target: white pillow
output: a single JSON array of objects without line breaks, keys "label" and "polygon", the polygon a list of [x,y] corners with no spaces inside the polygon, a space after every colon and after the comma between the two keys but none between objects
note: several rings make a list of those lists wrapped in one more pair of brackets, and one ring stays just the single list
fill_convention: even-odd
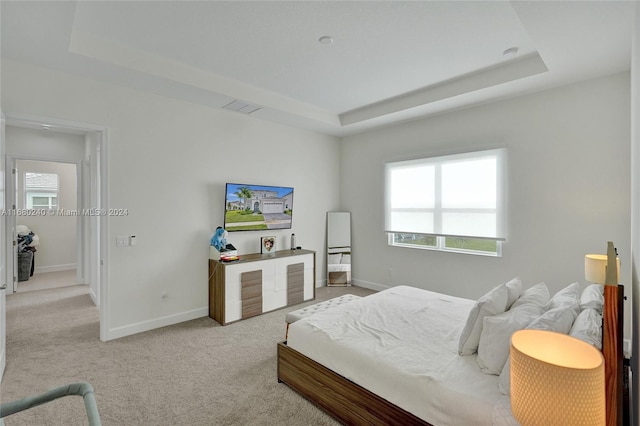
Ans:
[{"label": "white pillow", "polygon": [[536,304],[540,306],[544,306],[549,302],[550,296],[548,288],[544,282],[542,282],[535,285],[523,292],[521,296],[515,301],[511,308],[512,309],[523,304],[532,303]]},{"label": "white pillow", "polygon": [[505,312],[508,299],[508,289],[505,283],[494,288],[476,301],[469,314],[465,325],[460,335],[458,353],[461,355],[471,355],[477,351],[483,324],[483,319],[487,316],[495,315]]},{"label": "white pillow", "polygon": [[596,309],[601,315],[603,311],[604,299],[604,286],[597,284],[590,284],[585,288],[580,297],[580,310],[589,309]]},{"label": "white pillow", "polygon": [[602,316],[596,309],[588,308],[581,311],[577,317],[571,329],[569,334],[590,344],[601,350],[602,348]]},{"label": "white pillow", "polygon": [[483,321],[483,327],[479,341],[477,361],[481,371],[487,374],[492,374],[499,375],[506,361],[509,356],[511,335],[516,331],[523,329],[544,312],[542,307],[535,304],[525,304],[498,315],[485,317]]},{"label": "white pillow", "polygon": [[576,316],[580,310],[580,286],[578,282],[575,282],[557,292],[549,301],[546,306],[547,311],[548,310],[569,306],[576,310]]},{"label": "white pillow", "polygon": [[531,329],[548,330],[564,334],[568,334],[577,316],[577,311],[570,306],[566,306],[548,310],[540,316],[532,321],[526,328]]},{"label": "white pillow", "polygon": [[328,258],[327,263],[330,264],[339,264],[341,260],[342,254],[328,254]]},{"label": "white pillow", "polygon": [[513,304],[521,295],[523,291],[522,283],[519,277],[517,277],[506,283],[506,285],[508,292],[508,296],[507,305],[506,309],[508,310]]}]

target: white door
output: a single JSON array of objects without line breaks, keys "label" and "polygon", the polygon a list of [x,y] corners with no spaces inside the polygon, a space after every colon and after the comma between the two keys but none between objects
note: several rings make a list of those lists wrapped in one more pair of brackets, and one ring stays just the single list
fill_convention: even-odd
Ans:
[{"label": "white door", "polygon": [[[6,298],[7,282],[6,259],[4,245],[0,243],[0,382],[2,379],[6,363]],[[5,176],[4,172],[5,156],[5,123],[4,116],[0,111],[0,211],[4,211],[5,207]],[[0,216],[0,241],[6,241],[6,220]]]}]

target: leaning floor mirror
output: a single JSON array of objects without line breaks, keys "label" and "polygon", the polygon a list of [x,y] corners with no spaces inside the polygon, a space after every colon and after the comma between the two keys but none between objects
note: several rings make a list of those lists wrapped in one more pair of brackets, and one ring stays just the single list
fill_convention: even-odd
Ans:
[{"label": "leaning floor mirror", "polygon": [[350,212],[327,212],[327,286],[347,286],[351,285],[351,253],[351,217]]}]

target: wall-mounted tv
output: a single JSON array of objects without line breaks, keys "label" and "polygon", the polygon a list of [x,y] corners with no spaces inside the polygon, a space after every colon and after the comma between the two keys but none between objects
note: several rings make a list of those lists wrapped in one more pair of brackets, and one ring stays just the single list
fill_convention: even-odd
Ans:
[{"label": "wall-mounted tv", "polygon": [[225,193],[225,206],[224,227],[227,232],[242,231],[252,231],[282,229],[290,229],[292,225],[293,199],[293,188],[289,187],[243,184],[227,183]]}]

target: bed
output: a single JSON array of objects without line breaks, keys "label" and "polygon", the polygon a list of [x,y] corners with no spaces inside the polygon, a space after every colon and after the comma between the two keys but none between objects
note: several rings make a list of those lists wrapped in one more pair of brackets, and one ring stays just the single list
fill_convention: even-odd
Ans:
[{"label": "bed", "polygon": [[[278,344],[278,380],[286,384],[345,424],[506,425],[518,424],[511,414],[509,394],[502,389],[504,374],[488,374],[480,370],[479,352],[461,356],[461,335],[469,332],[468,321],[478,302],[405,286],[398,286],[305,318],[291,325],[287,341]],[[622,286],[609,286],[616,293],[608,296],[613,302],[603,315],[605,330],[599,329],[605,336],[601,338],[607,373],[607,391],[608,425],[621,424],[622,396]],[[586,289],[576,283],[549,297],[548,303],[555,298],[558,304],[567,293],[579,291],[581,298]],[[503,312],[486,315],[497,319],[508,314],[509,308]],[[521,291],[515,300],[520,298],[537,284]],[[576,317],[582,313],[577,311],[570,319],[572,330]]]}]

